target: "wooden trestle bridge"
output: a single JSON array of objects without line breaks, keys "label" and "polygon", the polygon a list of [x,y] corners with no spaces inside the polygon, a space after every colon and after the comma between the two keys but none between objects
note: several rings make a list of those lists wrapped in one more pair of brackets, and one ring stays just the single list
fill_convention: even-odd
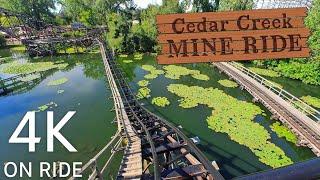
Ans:
[{"label": "wooden trestle bridge", "polygon": [[320,154],[320,112],[309,106],[288,92],[278,87],[271,82],[267,80],[255,73],[237,63],[230,63],[222,62],[213,64],[221,71],[225,72],[230,78],[235,80],[241,87],[247,91],[254,97],[253,102],[260,102],[266,107],[273,113],[273,118],[279,120],[283,123],[287,125],[297,136],[299,140],[299,145],[306,146],[310,148],[319,158]]},{"label": "wooden trestle bridge", "polygon": [[[118,174],[117,179],[186,179],[191,178],[202,179],[224,179],[220,174],[190,139],[183,134],[180,130],[170,123],[145,109],[138,102],[126,81],[122,70],[118,67],[117,63],[113,57],[112,53],[103,41],[99,41],[99,43],[107,77],[113,97],[118,125],[119,130],[117,134],[126,139],[126,144],[124,148],[124,153]],[[105,167],[99,172],[96,161],[98,157],[96,157],[83,167],[83,172],[89,167],[93,165],[93,171],[90,177],[95,178],[101,178]],[[113,139],[118,138],[115,135]],[[103,154],[102,150],[99,154]],[[107,149],[105,147],[103,151]]]},{"label": "wooden trestle bridge", "polygon": [[100,36],[104,32],[108,29],[103,26],[94,28],[78,27],[67,27],[57,26],[52,24],[48,24],[41,20],[31,17],[27,15],[14,12],[0,7],[0,17],[2,17],[0,20],[0,31],[4,32],[8,36],[14,39],[21,41],[22,44],[26,46],[26,49],[30,57],[38,56],[42,56],[55,55],[62,52],[67,50],[69,48],[74,48],[77,53],[79,49],[85,49],[89,48],[93,46],[95,41],[93,41],[94,37]]}]

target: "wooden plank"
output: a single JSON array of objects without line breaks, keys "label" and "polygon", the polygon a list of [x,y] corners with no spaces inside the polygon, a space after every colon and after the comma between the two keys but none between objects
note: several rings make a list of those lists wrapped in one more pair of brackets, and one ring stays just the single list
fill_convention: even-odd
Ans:
[{"label": "wooden plank", "polygon": [[288,53],[288,51],[270,53],[266,54],[243,54],[243,52],[239,51],[238,52],[234,52],[233,56],[219,55],[207,54],[209,55],[204,57],[202,56],[193,56],[183,57],[181,56],[168,58],[168,55],[158,55],[157,58],[158,64],[169,64],[190,63],[211,62],[227,61],[231,61],[252,60],[267,59],[271,59],[290,58],[288,57],[295,58],[310,57],[310,52],[308,48],[304,48],[304,50],[302,51],[296,51]]},{"label": "wooden plank", "polygon": [[177,17],[181,18],[185,18],[185,22],[199,22],[203,19],[201,18],[206,16],[209,21],[230,20],[235,20],[239,18],[240,17],[238,16],[250,14],[250,19],[275,18],[281,18],[283,13],[286,13],[287,16],[294,17],[305,17],[307,12],[307,8],[303,7],[299,8],[291,8],[269,9],[248,10],[242,11],[237,11],[215,12],[193,13],[176,14],[158,15],[156,16],[156,20],[157,24],[171,24]]},{"label": "wooden plank", "polygon": [[190,165],[182,168],[178,168],[172,169],[165,171],[161,174],[161,176],[168,180],[169,179],[182,179],[189,178],[202,175],[203,174],[207,172],[204,168],[202,164],[198,164],[196,165]]},{"label": "wooden plank", "polygon": [[248,31],[236,31],[231,33],[226,31],[227,32],[204,32],[198,33],[170,34],[159,34],[157,38],[159,43],[167,43],[167,40],[172,40],[176,41],[185,40],[185,39],[190,41],[190,39],[210,38],[231,37],[235,40],[240,39],[244,36],[255,36],[253,37],[261,36],[282,35],[282,34],[286,35],[291,34],[300,34],[301,37],[307,37],[310,35],[310,31],[306,28],[294,28],[290,29],[282,29],[266,30],[252,31],[254,30]]},{"label": "wooden plank", "polygon": [[201,62],[226,61],[244,60],[289,58],[296,57],[309,57],[310,53],[307,43],[307,39],[311,32],[304,26],[304,20],[307,10],[306,8],[289,8],[285,9],[251,10],[245,11],[218,12],[159,15],[157,17],[157,22],[159,34],[157,38],[158,42],[161,46],[161,53],[157,58],[159,64],[192,63]]},{"label": "wooden plank", "polygon": [[[171,151],[178,149],[179,149],[185,146],[187,144],[182,143],[182,144],[178,142],[174,143],[163,144],[156,147],[156,153],[159,154]],[[144,150],[143,155],[144,156],[150,156],[152,155],[151,148],[147,148],[149,149]]]},{"label": "wooden plank", "polygon": [[[240,30],[236,22],[234,22],[238,20],[229,20],[228,24],[223,24],[220,22],[216,22],[208,21],[208,18],[205,23],[207,31],[217,32],[220,31],[240,31]],[[175,32],[173,29],[173,24],[159,24],[158,27],[158,33],[161,34],[174,34]],[[188,23],[180,24],[182,23],[178,23],[174,25],[176,29],[180,31],[181,31],[183,27],[185,31],[184,33],[191,33],[187,31],[188,27],[191,31],[195,31],[193,33],[199,32],[200,31],[196,28],[196,24],[194,25],[188,25]],[[279,26],[284,22],[279,23],[275,23],[276,27],[272,26],[273,19],[269,19],[270,25],[259,23],[256,24],[256,29],[258,30],[269,29],[269,30],[281,28]],[[294,28],[301,28],[305,27],[304,24],[304,17],[296,17],[291,19],[290,23],[293,27]],[[250,23],[253,21],[249,20],[242,20],[242,22],[243,26],[247,25],[251,25]],[[223,30],[223,26],[225,30]],[[199,21],[202,22],[203,20]]]},{"label": "wooden plank", "polygon": [[[171,43],[162,44],[161,54],[166,54],[175,56],[181,54],[179,55],[185,54],[184,46],[187,54],[198,54],[200,55],[206,53],[210,53],[215,52],[216,54],[224,52],[223,51],[224,48],[227,53],[231,49],[234,51],[241,51],[245,54],[245,49],[247,49],[246,41],[242,39],[236,39],[230,42],[230,47],[226,47],[220,39],[214,41],[211,39],[207,39],[207,41],[203,41],[200,37],[197,41],[191,42],[188,41],[186,44],[180,42],[174,43],[175,45],[169,44]],[[307,48],[307,43],[308,39],[304,38],[298,39],[298,45],[292,44],[290,38],[284,38],[285,44],[277,37],[276,41],[279,42],[276,49],[280,49],[283,45],[286,45],[284,49],[289,50],[286,52],[290,53],[290,48],[297,51],[301,48],[300,47],[304,49]],[[257,51],[265,53],[271,53],[274,47],[273,44],[274,39],[268,38],[265,41],[258,37],[257,36],[255,44]],[[250,45],[254,41],[251,37],[247,40]],[[174,48],[176,47],[179,48],[181,44],[181,51],[176,52]],[[252,51],[252,47],[248,51]],[[251,36],[255,38],[256,36]],[[193,44],[196,43],[196,46]],[[225,41],[228,42],[230,41]]]}]

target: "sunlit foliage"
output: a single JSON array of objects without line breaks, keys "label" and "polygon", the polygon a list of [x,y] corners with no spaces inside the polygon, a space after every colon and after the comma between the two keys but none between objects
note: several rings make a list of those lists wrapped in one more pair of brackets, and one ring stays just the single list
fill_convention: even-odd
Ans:
[{"label": "sunlit foliage", "polygon": [[131,60],[123,60],[123,63],[127,63],[126,64],[134,62]]}]

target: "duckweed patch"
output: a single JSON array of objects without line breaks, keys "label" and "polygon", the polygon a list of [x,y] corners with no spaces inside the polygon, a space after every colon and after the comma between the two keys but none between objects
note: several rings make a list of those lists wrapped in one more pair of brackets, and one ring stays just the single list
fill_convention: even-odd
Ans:
[{"label": "duckweed patch", "polygon": [[247,147],[258,157],[260,161],[274,168],[288,165],[293,163],[291,159],[285,155],[284,151],[274,144],[270,142],[271,137],[267,130],[259,124],[253,121],[256,115],[263,113],[262,109],[254,104],[243,101],[240,101],[233,97],[216,88],[205,88],[197,86],[189,86],[181,84],[172,84],[167,87],[169,92],[173,93],[182,98],[179,105],[184,108],[190,108],[198,106],[199,104],[206,105],[210,108],[212,108],[212,115],[207,118],[209,128],[217,132],[227,133],[232,140]]},{"label": "duckweed patch", "polygon": [[149,74],[145,75],[144,78],[147,79],[153,79],[157,78],[160,74],[164,74],[164,71],[163,70],[159,70],[154,67],[155,66],[149,65],[142,65],[141,69],[142,68],[144,70],[149,72]]},{"label": "duckweed patch", "polygon": [[288,141],[293,143],[297,143],[297,138],[295,134],[290,131],[287,127],[281,124],[279,123],[281,122],[276,122],[274,123],[270,126],[273,131],[279,136],[277,137],[282,137],[286,139]]},{"label": "duckweed patch", "polygon": [[24,77],[20,77],[19,80],[25,82],[27,82],[35,80],[41,77],[39,76],[41,75],[35,74],[30,74],[32,75],[28,75]]},{"label": "duckweed patch", "polygon": [[253,67],[249,67],[250,70],[260,75],[271,77],[280,77],[280,74],[275,71],[268,69],[259,68]]},{"label": "duckweed patch", "polygon": [[28,73],[44,71],[56,68],[61,69],[62,69],[69,65],[64,63],[60,64],[55,64],[52,62],[44,62],[28,63],[24,63],[24,64],[17,62],[12,62],[7,64],[6,64],[4,68],[0,70],[2,71],[1,72],[9,74],[24,74]]},{"label": "duckweed patch", "polygon": [[145,80],[142,80],[138,82],[138,85],[141,87],[145,87],[149,85],[149,81]]},{"label": "duckweed patch", "polygon": [[156,97],[152,99],[152,104],[154,104],[160,107],[164,107],[170,105],[170,101],[165,97]]},{"label": "duckweed patch", "polygon": [[164,76],[170,79],[180,79],[181,76],[185,76],[190,75],[194,78],[200,80],[208,81],[210,78],[206,75],[200,73],[200,71],[196,70],[192,70],[182,66],[172,65],[167,65],[169,66],[165,66],[162,68],[166,71]]},{"label": "duckweed patch", "polygon": [[48,103],[44,105],[38,107],[38,110],[34,111],[36,112],[40,112],[44,111],[48,109],[51,109],[58,106],[56,103],[51,101],[51,102]]},{"label": "duckweed patch", "polygon": [[270,81],[265,81],[265,84],[269,86],[273,86],[278,88],[282,88],[284,87],[280,84],[269,80]]},{"label": "duckweed patch", "polygon": [[307,96],[302,96],[301,99],[306,103],[311,106],[318,108],[320,108],[320,99],[315,97],[313,97],[309,95]]},{"label": "duckweed patch", "polygon": [[146,87],[143,87],[139,89],[137,95],[136,94],[137,98],[138,99],[149,98],[150,96],[151,89],[150,91],[150,89]]},{"label": "duckweed patch", "polygon": [[238,87],[238,84],[236,82],[226,79],[222,80],[219,80],[218,83],[223,86],[226,87],[230,88],[234,88]]},{"label": "duckweed patch", "polygon": [[206,81],[208,81],[210,79],[207,75],[201,74],[192,74],[191,76],[195,79]]},{"label": "duckweed patch", "polygon": [[50,86],[55,86],[63,84],[67,82],[68,80],[68,79],[64,77],[62,78],[50,81],[47,85]]}]

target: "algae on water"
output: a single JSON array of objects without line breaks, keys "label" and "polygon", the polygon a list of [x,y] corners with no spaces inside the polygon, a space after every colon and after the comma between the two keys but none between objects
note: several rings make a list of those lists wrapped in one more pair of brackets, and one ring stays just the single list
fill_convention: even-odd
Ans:
[{"label": "algae on water", "polygon": [[145,87],[149,85],[149,81],[145,80],[140,80],[138,83],[139,86],[141,87]]},{"label": "algae on water", "polygon": [[137,95],[136,94],[137,98],[137,99],[141,99],[150,97],[150,94],[151,90],[150,89],[146,87],[143,87],[139,89]]},{"label": "algae on water", "polygon": [[62,78],[50,81],[47,85],[50,86],[54,86],[63,84],[67,82],[68,80],[68,79],[64,77]]},{"label": "algae on water", "polygon": [[47,110],[47,109],[51,109],[58,106],[55,102],[52,101],[44,105],[38,107],[38,110],[34,111],[37,112],[41,112]]},{"label": "algae on water", "polygon": [[156,97],[152,99],[152,104],[154,104],[160,107],[164,107],[170,105],[170,104],[169,100],[165,97]]},{"label": "algae on water", "polygon": [[280,137],[284,137],[287,141],[294,143],[294,144],[297,143],[298,140],[295,134],[289,130],[286,126],[280,124],[280,122],[276,122],[271,125],[271,129]]},{"label": "algae on water", "polygon": [[253,67],[249,67],[250,70],[260,75],[271,77],[280,77],[280,74],[275,71],[269,69],[265,69]]},{"label": "algae on water", "polygon": [[21,81],[26,82],[32,81],[41,77],[40,76],[39,74],[32,74],[30,75],[26,75],[28,76],[17,78]]},{"label": "algae on water", "polygon": [[315,97],[313,97],[309,95],[307,96],[303,96],[301,97],[302,101],[303,101],[309,105],[314,107],[316,108],[320,108],[320,99]]},{"label": "algae on water", "polygon": [[284,151],[270,141],[271,137],[266,129],[258,123],[254,122],[253,120],[258,114],[262,114],[263,110],[258,106],[244,101],[240,101],[218,89],[214,88],[205,88],[197,86],[189,86],[181,84],[170,84],[167,88],[169,92],[173,93],[182,98],[180,101],[180,106],[184,108],[190,108],[198,106],[199,104],[206,105],[210,108],[212,108],[212,115],[207,118],[209,128],[217,132],[226,133],[234,141],[249,148],[257,157],[258,155],[260,161],[274,168],[285,166],[293,163],[291,159],[287,157]]},{"label": "algae on water", "polygon": [[1,72],[9,74],[24,74],[28,73],[44,71],[56,68],[61,69],[65,68],[68,64],[63,64],[65,63],[59,64],[55,64],[52,62],[44,62],[26,63],[20,63],[15,61],[7,64],[1,69]]},{"label": "algae on water", "polygon": [[194,78],[199,80],[208,81],[210,78],[206,75],[200,73],[200,71],[196,70],[192,70],[182,66],[172,65],[167,65],[169,66],[164,66],[163,68],[165,71],[165,77],[169,78],[170,79],[180,79],[181,76],[185,76],[190,75]]},{"label": "algae on water", "polygon": [[218,83],[225,87],[234,88],[238,87],[238,84],[236,82],[226,79],[222,80],[219,80]]},{"label": "algae on water", "polygon": [[144,78],[149,79],[153,79],[157,78],[160,74],[164,74],[164,71],[163,70],[159,70],[154,67],[155,66],[149,65],[142,65],[142,69],[149,72],[149,74],[145,75]]}]

